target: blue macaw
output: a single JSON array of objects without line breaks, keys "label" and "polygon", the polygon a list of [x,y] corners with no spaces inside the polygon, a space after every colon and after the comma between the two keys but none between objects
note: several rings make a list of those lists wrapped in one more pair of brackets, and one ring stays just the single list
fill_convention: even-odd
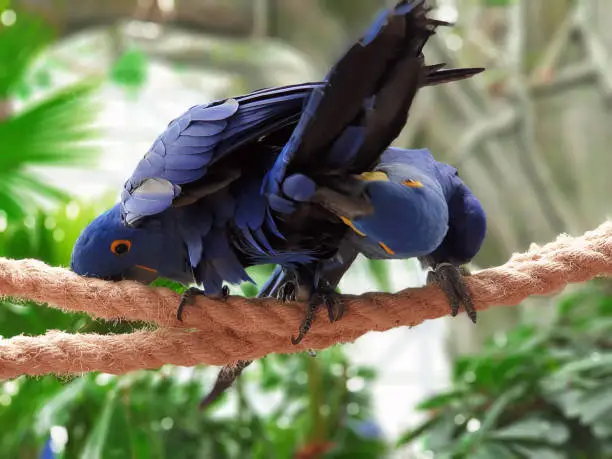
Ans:
[{"label": "blue macaw", "polygon": [[[316,269],[320,277],[319,282],[333,291],[359,254],[375,259],[395,259],[418,258],[424,268],[429,268],[427,283],[438,283],[450,301],[452,316],[457,315],[461,303],[472,321],[476,323],[476,312],[461,275],[470,275],[466,266],[480,250],[486,234],[486,216],[480,202],[460,178],[457,169],[447,164],[436,161],[428,149],[409,150],[391,147],[382,154],[377,165],[373,168],[366,191],[371,198],[375,209],[373,214],[345,222],[352,230],[345,235],[333,257],[319,261]],[[272,296],[284,301],[292,301],[303,280],[300,271],[278,265],[257,296]],[[224,367],[218,376],[213,388],[200,404],[203,409],[220,396],[252,361],[238,361],[235,365]],[[311,314],[302,326],[299,339],[306,333],[313,318]],[[338,320],[337,315],[329,320]]]},{"label": "blue macaw", "polygon": [[[333,290],[359,253],[371,259],[398,259],[417,258],[425,269],[431,268],[428,274],[428,283],[439,283],[451,302],[451,312],[454,317],[462,304],[472,321],[476,322],[476,312],[468,292],[462,282],[461,275],[470,275],[466,266],[479,251],[486,235],[486,215],[478,199],[459,177],[458,170],[450,165],[436,161],[428,149],[410,150],[390,147],[382,154],[378,163],[368,175],[366,191],[375,210],[372,214],[342,221],[353,230],[346,234],[334,256],[318,261],[321,280]],[[283,300],[293,300],[301,282],[300,273],[293,267],[279,266],[259,292],[263,296],[274,296]]]},{"label": "blue macaw", "polygon": [[375,210],[366,192],[367,174],[403,127],[412,101],[419,87],[467,78],[484,69],[441,69],[442,65],[425,66],[422,48],[437,26],[448,24],[428,18],[422,1],[402,0],[393,8],[382,12],[365,35],[342,56],[323,82],[265,89],[242,96],[193,107],[172,122],[158,138],[125,183],[120,202],[90,223],[75,242],[71,262],[72,271],[82,275],[113,280],[129,279],[149,283],[159,276],[204,287],[187,289],[176,314],[180,320],[183,307],[192,296],[200,293],[217,299],[228,296],[227,284],[252,281],[244,268],[258,264],[274,264],[301,271],[302,287],[309,278],[310,285],[300,291],[298,297],[310,300],[312,310],[321,299],[316,270],[317,261],[333,257],[348,228],[343,221],[367,216]]}]

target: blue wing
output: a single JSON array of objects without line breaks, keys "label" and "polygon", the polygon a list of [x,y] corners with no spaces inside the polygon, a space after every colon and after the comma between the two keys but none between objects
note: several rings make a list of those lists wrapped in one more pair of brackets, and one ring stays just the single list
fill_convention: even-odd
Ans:
[{"label": "blue wing", "polygon": [[[161,213],[183,197],[186,188],[190,188],[195,201],[228,185],[240,175],[240,163],[235,164],[236,168],[219,167],[215,172],[215,165],[232,153],[256,142],[261,138],[287,125],[295,122],[301,112],[304,100],[319,83],[309,83],[255,91],[244,96],[192,107],[179,117],[171,122],[165,131],[159,136],[125,183],[121,198],[122,217],[127,225],[135,225],[144,218]],[[195,193],[193,189],[194,183],[199,184]]]}]

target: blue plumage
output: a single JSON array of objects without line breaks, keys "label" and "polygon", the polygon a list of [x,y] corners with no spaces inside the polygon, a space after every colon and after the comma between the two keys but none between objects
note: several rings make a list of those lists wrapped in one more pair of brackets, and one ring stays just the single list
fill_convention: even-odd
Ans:
[{"label": "blue plumage", "polygon": [[[362,253],[371,258],[394,259],[433,257],[437,264],[445,262],[461,265],[469,262],[479,251],[486,233],[486,217],[479,201],[459,177],[455,168],[435,160],[428,149],[409,150],[389,147],[374,170],[384,173],[387,179],[370,181],[366,189],[375,205],[375,212],[370,216],[352,221],[353,226],[366,236],[352,235],[351,239]],[[380,241],[390,250],[381,247]]]},{"label": "blue plumage", "polygon": [[[210,167],[230,152],[238,148],[241,142],[252,141],[274,130],[276,123],[285,123],[292,119],[300,110],[304,99],[317,84],[303,84],[258,91],[244,96],[192,107],[179,117],[171,122],[166,130],[158,137],[145,157],[140,161],[132,175],[125,184],[122,196],[122,215],[129,224],[135,224],[139,219],[160,213],[169,208],[182,191],[181,185],[195,182],[205,177]],[[138,199],[139,190],[151,180],[155,180],[158,184],[154,191],[147,194],[146,200]]]}]

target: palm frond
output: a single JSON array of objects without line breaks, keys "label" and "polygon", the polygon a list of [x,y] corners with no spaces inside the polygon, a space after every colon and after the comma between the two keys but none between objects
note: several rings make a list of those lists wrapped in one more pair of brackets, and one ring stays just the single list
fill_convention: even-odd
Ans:
[{"label": "palm frond", "polygon": [[0,209],[3,209],[9,219],[20,218],[33,208],[41,198],[59,201],[64,201],[68,195],[36,178],[28,169],[33,166],[80,166],[96,164],[99,151],[86,142],[95,139],[97,132],[94,126],[97,113],[96,106],[91,96],[99,84],[97,80],[79,83],[52,94],[42,101],[12,116],[0,124]]}]

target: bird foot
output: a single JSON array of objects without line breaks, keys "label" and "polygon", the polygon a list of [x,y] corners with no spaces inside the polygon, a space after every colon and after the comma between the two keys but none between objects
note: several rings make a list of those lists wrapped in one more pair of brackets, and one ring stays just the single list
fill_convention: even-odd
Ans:
[{"label": "bird foot", "polygon": [[221,368],[212,389],[210,391],[200,402],[199,406],[200,410],[204,410],[222,395],[237,379],[245,368],[249,366],[254,361],[250,360],[239,360],[233,365],[227,365]]},{"label": "bird foot", "polygon": [[182,314],[184,310],[185,306],[193,304],[195,297],[200,296],[205,296],[212,299],[222,300],[226,300],[229,295],[229,287],[223,286],[219,294],[206,294],[205,291],[200,289],[196,287],[191,287],[186,290],[181,296],[180,302],[178,307],[176,316],[179,321],[182,321]]},{"label": "bird foot", "polygon": [[292,280],[288,280],[283,283],[279,288],[276,297],[279,301],[286,302],[292,302],[297,300],[297,292],[298,288],[296,282]]},{"label": "bird foot", "polygon": [[440,263],[432,271],[428,272],[427,280],[427,284],[438,284],[448,299],[451,309],[451,314],[454,318],[458,313],[461,305],[474,324],[477,320],[477,313],[474,306],[471,294],[469,292],[462,276],[472,275],[467,268],[463,266],[459,267],[449,263]]},{"label": "bird foot", "polygon": [[304,318],[299,329],[299,334],[297,338],[291,337],[292,344],[296,345],[300,343],[311,327],[314,320],[316,311],[322,305],[326,305],[330,323],[340,320],[344,311],[344,305],[338,293],[328,284],[323,281],[312,294],[309,301]]}]

